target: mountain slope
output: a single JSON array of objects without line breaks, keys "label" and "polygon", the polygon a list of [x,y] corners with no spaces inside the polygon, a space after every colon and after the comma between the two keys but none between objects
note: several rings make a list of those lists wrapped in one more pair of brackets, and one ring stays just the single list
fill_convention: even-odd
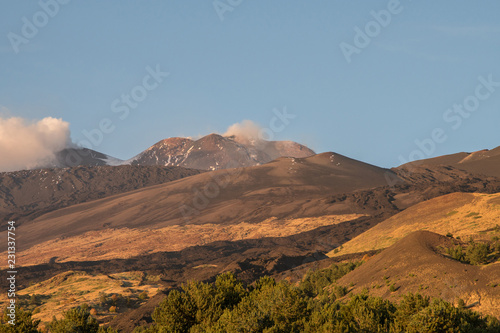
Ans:
[{"label": "mountain slope", "polygon": [[[468,307],[486,314],[500,316],[500,288],[495,286],[500,285],[500,262],[493,263],[485,266],[476,266],[465,264],[442,255],[438,253],[438,247],[444,246],[449,247],[457,243],[456,240],[427,231],[418,231],[410,234],[382,252],[372,257],[358,268],[341,278],[338,283],[345,286],[353,286],[348,289],[355,294],[367,287],[371,295],[378,296],[395,300],[408,292],[419,293],[433,297],[439,297],[453,303],[459,298],[463,299]],[[391,285],[395,286],[390,290]]]},{"label": "mountain slope", "polygon": [[491,176],[500,177],[500,147],[490,150],[487,149],[470,153],[465,153],[465,152],[442,156],[408,163],[397,168],[411,170],[416,167],[429,166],[429,167],[440,166],[450,166],[467,171],[473,174],[481,174]]},{"label": "mountain slope", "polygon": [[56,154],[56,160],[50,165],[45,166],[48,168],[56,167],[59,168],[82,166],[103,166],[108,165],[112,166],[119,165],[123,164],[123,161],[119,159],[110,156],[90,149],[84,148],[66,148]]},{"label": "mountain slope", "polygon": [[4,219],[11,218],[23,223],[23,215],[32,218],[48,211],[76,204],[130,191],[149,186],[163,183],[201,173],[203,171],[187,169],[179,167],[139,166],[120,166],[116,167],[104,166],[93,167],[89,166],[78,166],[78,167],[58,169],[42,169],[0,173],[0,217]]},{"label": "mountain slope", "polygon": [[211,134],[197,140],[193,140],[186,138],[171,138],[162,140],[126,162],[135,165],[151,165],[180,166],[197,169],[208,170],[213,170],[229,168],[255,166],[266,163],[283,156],[301,158],[314,155],[313,151],[306,147],[297,143],[289,141],[262,141],[244,144],[236,141],[234,137],[226,137],[216,134]]},{"label": "mountain slope", "polygon": [[[260,223],[270,218],[285,219],[354,213],[351,206],[344,203],[335,204],[325,198],[326,194],[343,193],[385,185],[385,176],[388,170],[373,166],[332,153],[326,153],[303,159],[289,158],[281,158],[265,165],[245,168],[215,171],[192,176],[171,182],[68,207],[51,212],[25,223],[19,227],[20,250],[24,250],[37,244],[60,238],[76,237],[95,231],[103,232],[109,229],[118,232],[127,229],[153,230],[174,226],[184,226],[190,224],[209,224],[233,226],[243,222],[250,223]],[[332,218],[330,224],[335,222]]]},{"label": "mountain slope", "polygon": [[463,239],[477,235],[500,224],[500,193],[491,194],[453,193],[419,203],[391,217],[343,245],[342,249],[336,253],[330,252],[328,256],[338,256],[348,254],[382,249],[390,246],[409,234],[419,230],[426,230],[442,234],[450,233]]}]

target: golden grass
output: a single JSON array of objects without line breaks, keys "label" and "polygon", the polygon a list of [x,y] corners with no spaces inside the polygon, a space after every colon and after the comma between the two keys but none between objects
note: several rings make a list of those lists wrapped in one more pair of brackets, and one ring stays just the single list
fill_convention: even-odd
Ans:
[{"label": "golden grass", "polygon": [[171,226],[159,229],[131,229],[127,228],[113,229],[106,229],[99,231],[91,231],[79,236],[53,240],[35,246],[17,254],[17,260],[20,265],[25,266],[47,263],[52,257],[57,257],[57,262],[95,260],[102,260],[118,258],[128,258],[139,255],[165,251],[178,251],[191,246],[207,244],[216,241],[233,241],[247,239],[257,239],[265,237],[284,237],[312,230],[319,227],[336,224],[356,219],[365,215],[359,214],[347,214],[343,215],[329,215],[317,217],[277,220],[277,218],[270,218],[258,223],[251,223],[243,222],[232,225],[210,224],[196,225],[192,224]]},{"label": "golden grass", "polygon": [[426,230],[445,235],[450,233],[455,237],[459,237],[465,240],[471,237],[476,238],[486,230],[493,228],[500,224],[500,194],[475,194],[453,193],[424,202],[415,205],[377,225],[348,242],[336,253],[331,252],[327,254],[331,257],[347,254],[387,248],[412,232],[420,230]]},{"label": "golden grass", "polygon": [[[146,292],[150,298],[155,295],[161,287],[155,283],[144,284],[145,277],[143,272],[126,272],[107,275],[92,275],[84,272],[76,271],[67,271],[51,278],[21,290],[17,294],[19,299],[26,295],[37,294],[40,302],[37,307],[40,312],[33,315],[34,319],[40,319],[44,323],[50,322],[55,315],[58,319],[62,317],[62,313],[72,308],[86,303],[92,308],[99,308],[100,298],[102,294],[115,294],[136,299],[140,293]],[[0,307],[3,308],[7,305],[7,299],[5,294],[0,295]],[[108,311],[99,310],[97,318],[104,315],[111,315]]]}]

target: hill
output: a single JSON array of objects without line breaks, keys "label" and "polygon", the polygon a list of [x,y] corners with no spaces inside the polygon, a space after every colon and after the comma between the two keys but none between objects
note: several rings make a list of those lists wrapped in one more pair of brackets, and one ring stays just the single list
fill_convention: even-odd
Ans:
[{"label": "hill", "polygon": [[477,237],[482,233],[495,227],[500,224],[500,193],[494,194],[464,193],[453,193],[419,203],[391,217],[344,244],[340,250],[330,252],[328,256],[335,256],[381,249],[388,247],[415,231],[426,230],[441,234],[446,234],[450,233],[456,237],[464,239],[471,237]]},{"label": "hill", "polygon": [[349,292],[358,293],[366,287],[371,295],[397,300],[403,295],[409,292],[416,293],[416,292],[433,297],[439,297],[456,304],[458,299],[464,300],[466,306],[480,312],[498,317],[500,316],[500,262],[493,263],[483,266],[465,264],[445,256],[438,252],[440,247],[448,247],[458,244],[457,240],[427,231],[417,231],[410,234],[382,252],[372,257],[358,268],[341,278],[338,282],[341,285],[349,287]]},{"label": "hill", "polygon": [[436,166],[451,166],[458,169],[461,169],[473,174],[500,177],[500,147],[490,150],[486,149],[470,153],[465,153],[465,152],[431,158],[408,163],[397,168],[411,172],[413,168],[420,166],[427,166],[431,167]]}]

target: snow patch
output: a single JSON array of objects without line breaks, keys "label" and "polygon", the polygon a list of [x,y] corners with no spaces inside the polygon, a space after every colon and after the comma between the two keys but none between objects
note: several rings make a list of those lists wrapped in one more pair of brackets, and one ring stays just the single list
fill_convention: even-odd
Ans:
[{"label": "snow patch", "polygon": [[118,166],[126,164],[130,164],[129,163],[125,163],[127,162],[120,159],[115,158],[108,155],[105,156],[107,157],[103,159],[106,165],[111,166]]}]

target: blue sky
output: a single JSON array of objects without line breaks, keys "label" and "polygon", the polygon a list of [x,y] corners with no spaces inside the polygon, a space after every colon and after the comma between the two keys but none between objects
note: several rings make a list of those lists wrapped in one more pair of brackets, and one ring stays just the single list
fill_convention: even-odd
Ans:
[{"label": "blue sky", "polygon": [[[161,139],[174,136],[196,136],[216,132],[222,133],[232,124],[248,119],[268,128],[277,108],[296,116],[280,131],[275,133],[275,139],[290,139],[306,144],[318,152],[332,151],[374,164],[387,167],[395,166],[412,157],[426,157],[500,146],[500,88],[491,83],[487,88],[483,81],[500,82],[500,1],[399,1],[312,1],[280,0],[271,2],[242,0],[194,1],[65,1],[52,16],[41,13],[44,4],[53,4],[56,0],[39,1],[3,1],[0,15],[0,115],[21,117],[35,120],[50,116],[69,122],[73,141],[78,142],[85,139],[83,132],[98,128],[103,119],[109,120],[113,128],[94,149],[119,158],[128,159]],[[147,81],[153,87],[122,120],[111,104],[125,94],[140,93],[148,72],[157,68],[169,73],[161,82]],[[465,116],[446,110],[464,102],[473,110]],[[340,45],[349,45],[358,50],[346,58]],[[26,35],[26,22],[39,25],[35,34]],[[356,44],[355,37],[359,29],[365,36]],[[11,41],[14,35],[24,38],[23,43]],[[379,24],[371,11],[383,16]],[[440,130],[434,139],[431,133]],[[475,97],[478,88],[481,98]]]}]

